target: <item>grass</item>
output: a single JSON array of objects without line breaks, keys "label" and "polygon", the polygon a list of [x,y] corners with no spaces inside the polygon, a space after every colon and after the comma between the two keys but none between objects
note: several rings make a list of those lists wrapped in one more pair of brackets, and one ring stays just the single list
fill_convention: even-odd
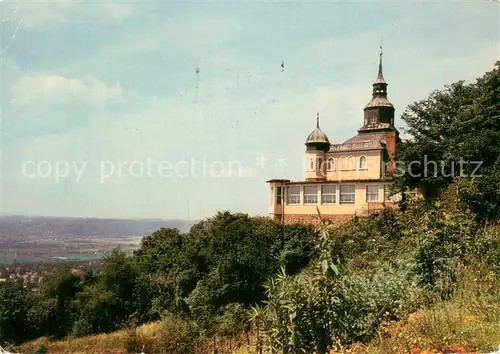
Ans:
[{"label": "grass", "polygon": [[378,337],[366,345],[360,347],[353,353],[381,354],[392,353],[409,353],[412,349],[416,352],[426,353],[451,352],[450,348],[456,349],[462,348],[465,353],[492,351],[498,348],[500,341],[500,282],[495,275],[480,267],[462,269],[459,276],[460,281],[454,297],[450,301],[437,302],[432,306],[414,313],[403,321],[387,324],[379,332]]},{"label": "grass", "polygon": [[450,346],[463,347],[464,352],[469,353],[477,351],[494,350],[500,343],[500,320],[492,321],[461,307],[458,303],[450,302],[437,304],[432,308],[415,313],[406,320],[398,323],[389,324],[380,331],[379,337],[374,340],[366,346],[361,346],[355,353],[379,354],[392,353],[409,353],[413,348],[417,348],[422,352],[450,352]]},{"label": "grass", "polygon": [[[43,337],[20,345],[16,350],[22,354],[33,354],[39,345],[44,345],[50,354],[123,354],[127,353],[125,347],[125,343],[127,342],[130,330],[122,330],[110,333],[87,336],[79,338],[51,341],[47,338]],[[247,342],[250,337],[246,336],[245,332],[235,338],[227,339],[220,339],[216,340],[216,347],[219,353],[231,353],[238,354],[246,354],[255,353],[250,349],[253,347],[252,342],[248,347]],[[154,322],[137,327],[136,334],[141,343],[151,343],[162,336],[162,322]],[[205,344],[199,347],[197,353],[213,353],[213,339],[208,339]],[[149,354],[152,352],[144,350]]]},{"label": "grass", "polygon": [[[86,354],[90,353],[97,354],[121,354],[126,353],[124,346],[128,334],[126,330],[121,330],[115,332],[88,336],[79,338],[51,341],[46,338],[41,338],[21,345],[17,350],[22,354],[26,353],[29,354],[34,353],[37,347],[42,344],[48,349],[48,353],[61,354]],[[137,328],[137,335],[141,338],[149,338],[153,339],[157,334],[160,329],[160,323],[156,322],[143,325]]]}]

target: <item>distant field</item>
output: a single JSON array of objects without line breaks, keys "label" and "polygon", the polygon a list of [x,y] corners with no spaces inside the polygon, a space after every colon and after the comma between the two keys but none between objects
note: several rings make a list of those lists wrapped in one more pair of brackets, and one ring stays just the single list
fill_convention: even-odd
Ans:
[{"label": "distant field", "polygon": [[14,261],[22,263],[23,262],[45,262],[49,260],[48,258],[42,257],[35,257],[27,255],[19,255],[15,256],[14,254],[4,253],[0,253],[0,263],[3,264],[12,264]]},{"label": "distant field", "polygon": [[78,218],[46,217],[11,215],[0,215],[0,264],[10,264],[14,262],[49,262],[71,260],[80,260],[84,261],[97,260],[103,257],[104,252],[118,247],[126,251],[138,248],[142,238],[163,227],[177,228],[186,233],[195,222],[183,220],[163,220],[157,219],[149,220]]},{"label": "distant field", "polygon": [[83,261],[98,260],[102,258],[105,252],[114,248],[118,247],[125,251],[136,250],[139,246],[143,236],[127,236],[125,237],[99,237],[88,239],[74,239],[61,241],[56,244],[51,241],[42,241],[37,245],[30,247],[25,245],[21,248],[12,247],[8,250],[0,251],[0,264],[12,264],[14,260],[18,263],[25,263],[54,262],[67,260],[78,261]]},{"label": "distant field", "polygon": [[17,256],[12,254],[6,253],[0,253],[0,264],[10,264],[14,263],[14,259],[18,263],[30,263],[49,262],[64,261],[65,259],[70,260],[83,261],[94,260],[98,260],[103,257],[103,253],[75,253],[63,254],[55,256],[47,255],[34,256],[19,254]]}]

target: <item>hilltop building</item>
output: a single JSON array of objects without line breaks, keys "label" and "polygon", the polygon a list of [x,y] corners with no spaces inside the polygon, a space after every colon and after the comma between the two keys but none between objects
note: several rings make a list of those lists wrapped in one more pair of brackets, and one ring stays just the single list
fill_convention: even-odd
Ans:
[{"label": "hilltop building", "polygon": [[383,73],[381,51],[377,77],[373,85],[372,99],[364,108],[363,124],[357,131],[356,135],[340,144],[331,144],[329,139],[320,127],[319,112],[317,116],[316,127],[308,136],[305,142],[307,164],[304,181],[294,181],[283,179],[269,179],[270,203],[269,217],[287,223],[301,222],[306,223],[316,223],[318,208],[323,217],[332,221],[359,216],[365,216],[394,204],[395,198],[391,197],[391,174],[397,143],[400,139],[398,131],[394,125],[395,108],[387,98],[387,85]]}]

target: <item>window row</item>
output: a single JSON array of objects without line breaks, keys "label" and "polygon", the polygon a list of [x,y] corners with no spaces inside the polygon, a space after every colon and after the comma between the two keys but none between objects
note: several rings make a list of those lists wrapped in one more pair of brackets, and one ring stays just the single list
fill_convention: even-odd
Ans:
[{"label": "window row", "polygon": [[[314,185],[312,186],[287,186],[285,196],[286,204],[295,205],[303,203],[304,204],[337,204],[337,185],[326,185],[318,186]],[[352,204],[356,203],[356,184],[341,184],[339,187],[339,204]],[[365,192],[366,202],[379,202],[379,195],[380,185],[374,185],[368,184]],[[386,185],[383,185],[384,197],[383,196],[384,201],[391,201],[391,193],[390,186]],[[276,198],[277,204],[281,204],[282,194],[281,187],[278,187]]]},{"label": "window row", "polygon": [[[313,171],[315,170],[324,171],[325,169],[328,171],[334,171],[336,168],[336,162],[334,158],[330,157],[325,161],[321,158],[316,159],[312,158],[310,160],[310,164],[309,168]],[[340,165],[340,170],[356,170],[356,159],[353,157],[339,157]],[[364,170],[368,168],[368,164],[366,156],[362,156],[357,159],[358,160],[357,167],[360,170]]]}]

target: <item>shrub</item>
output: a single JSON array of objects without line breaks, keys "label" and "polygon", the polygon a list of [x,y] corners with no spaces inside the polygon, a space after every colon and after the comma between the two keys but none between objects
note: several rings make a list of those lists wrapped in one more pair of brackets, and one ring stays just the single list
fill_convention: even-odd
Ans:
[{"label": "shrub", "polygon": [[194,354],[199,340],[199,332],[194,322],[190,320],[180,318],[178,315],[167,314],[162,321],[160,330],[155,339],[151,349],[155,353],[163,353],[167,354],[171,353],[182,354]]}]

